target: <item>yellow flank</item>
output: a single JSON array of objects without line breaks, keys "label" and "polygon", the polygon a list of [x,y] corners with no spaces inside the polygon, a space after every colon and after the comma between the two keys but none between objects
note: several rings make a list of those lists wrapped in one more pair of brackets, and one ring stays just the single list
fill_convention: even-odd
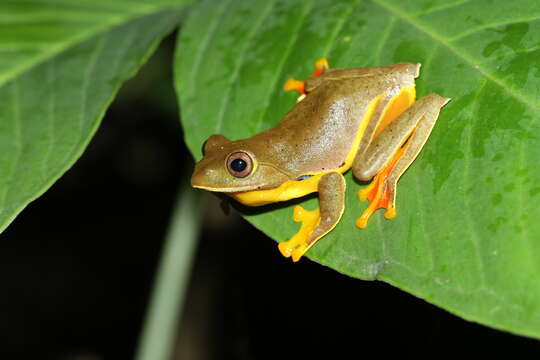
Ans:
[{"label": "yellow flank", "polygon": [[416,98],[416,94],[415,87],[410,85],[401,88],[399,93],[390,100],[388,105],[385,108],[382,115],[382,118],[378,126],[374,135],[374,138],[377,138],[384,129],[397,118],[407,109],[414,104]]},{"label": "yellow flank", "polygon": [[344,165],[337,170],[338,172],[343,173],[350,169],[356,156],[362,140],[363,140],[365,130],[368,124],[372,119],[373,113],[384,95],[384,93],[374,98],[368,106],[367,105],[366,111],[360,123],[359,128],[352,146],[350,151],[346,157]]},{"label": "yellow flank", "polygon": [[229,195],[238,201],[245,205],[252,206],[258,206],[270,203],[289,200],[295,198],[301,197],[314,192],[317,192],[318,182],[323,174],[320,174],[301,181],[289,180],[285,182],[277,188],[265,190],[260,190],[243,192],[231,193]]},{"label": "yellow flank", "polygon": [[366,111],[360,123],[359,128],[350,150],[344,161],[344,165],[337,169],[331,169],[316,173],[308,173],[302,175],[312,175],[311,177],[301,181],[293,180],[288,180],[278,187],[273,189],[249,191],[245,192],[229,193],[229,195],[244,205],[253,206],[258,206],[276,202],[285,201],[296,198],[302,197],[308,194],[318,191],[318,182],[323,175],[330,172],[336,172],[343,173],[350,169],[355,158],[364,134],[367,125],[371,119],[376,108],[384,94],[381,94],[372,100],[372,102],[367,106]]}]

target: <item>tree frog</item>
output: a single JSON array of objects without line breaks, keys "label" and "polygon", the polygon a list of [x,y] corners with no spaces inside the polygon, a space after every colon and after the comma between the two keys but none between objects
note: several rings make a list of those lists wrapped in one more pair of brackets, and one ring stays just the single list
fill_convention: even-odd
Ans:
[{"label": "tree frog", "polygon": [[318,191],[319,208],[310,212],[297,205],[293,212],[293,220],[301,223],[300,231],[288,241],[279,243],[278,248],[282,254],[296,262],[318,240],[334,228],[344,212],[346,182],[342,174],[352,168],[353,176],[362,181],[373,181],[358,193],[360,200],[369,200],[369,205],[355,223],[360,228],[365,228],[372,213],[379,208],[386,208],[385,217],[391,220],[396,214],[396,185],[400,177],[417,156],[428,138],[442,108],[450,99],[434,94],[429,94],[415,101],[415,79],[419,74],[420,64],[402,63],[386,66],[345,69],[330,69],[325,58],[316,61],[314,73],[304,81],[290,79],[285,83],[284,90],[297,90],[300,94],[294,107],[275,127],[247,139],[231,141],[220,135],[211,135],[203,146],[204,157],[196,165],[191,181],[193,187],[227,194],[246,206],[258,206],[298,198]]}]

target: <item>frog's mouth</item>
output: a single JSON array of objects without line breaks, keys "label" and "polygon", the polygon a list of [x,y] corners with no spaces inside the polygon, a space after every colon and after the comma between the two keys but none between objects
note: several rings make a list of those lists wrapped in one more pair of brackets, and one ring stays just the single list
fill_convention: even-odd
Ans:
[{"label": "frog's mouth", "polygon": [[221,184],[217,181],[214,181],[215,185],[211,181],[207,181],[206,177],[209,175],[195,171],[191,178],[191,185],[195,188],[213,192],[234,193],[239,192],[243,192],[255,190],[261,187],[260,185],[248,184],[240,184],[236,185],[232,184]]},{"label": "frog's mouth", "polygon": [[254,186],[256,185],[230,188],[226,187],[213,187],[202,185],[194,184],[192,181],[192,187],[199,189],[201,189],[214,192],[221,192],[234,194],[235,193],[241,193],[255,190],[260,189],[260,186]]}]

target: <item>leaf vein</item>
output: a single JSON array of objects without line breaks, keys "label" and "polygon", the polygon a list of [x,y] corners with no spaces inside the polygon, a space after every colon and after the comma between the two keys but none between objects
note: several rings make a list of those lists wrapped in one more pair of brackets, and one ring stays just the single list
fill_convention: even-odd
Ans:
[{"label": "leaf vein", "polygon": [[48,146],[42,161],[41,172],[42,179],[47,179],[47,171],[49,158],[53,145],[55,137],[54,115],[55,111],[55,98],[56,90],[54,86],[55,72],[55,66],[54,61],[50,61],[48,68],[47,75],[48,85],[52,87],[49,88],[48,95],[49,103],[47,115],[47,122],[46,132],[48,140]]},{"label": "leaf vein", "polygon": [[347,10],[343,12],[342,16],[336,22],[336,26],[335,26],[333,31],[327,42],[327,45],[323,51],[323,56],[327,57],[330,51],[330,50],[334,44],[337,37],[340,32],[348,19],[349,19],[352,14],[356,4],[355,2],[351,2],[350,5]]},{"label": "leaf vein", "polygon": [[467,54],[462,52],[451,43],[449,39],[435,32],[431,29],[421,24],[415,19],[403,11],[385,2],[385,0],[371,0],[382,8],[399,17],[419,30],[419,31],[428,35],[434,40],[443,45],[458,57],[460,58],[470,66],[475,69],[488,79],[499,86],[506,90],[509,94],[520,102],[534,109],[538,113],[540,113],[540,103],[537,102],[513,88],[477,63],[474,58]]},{"label": "leaf vein", "polygon": [[237,58],[236,64],[229,82],[228,87],[227,85],[228,90],[223,97],[218,114],[215,129],[216,134],[220,133],[222,129],[224,115],[228,104],[228,100],[232,91],[233,86],[237,80],[241,69],[244,62],[247,51],[255,36],[261,27],[264,23],[264,21],[271,12],[270,11],[275,4],[275,0],[271,2],[267,2],[268,6],[264,10],[259,18],[259,20],[255,23],[247,37],[247,39],[244,46],[240,52],[240,54]]},{"label": "leaf vein", "polygon": [[[431,236],[427,237],[427,231],[426,222],[424,217],[425,211],[424,212],[425,206],[421,196],[416,196],[415,198],[417,202],[419,210],[418,214],[419,214],[420,225],[423,229],[422,233],[426,241],[431,246],[426,246],[429,250],[430,256],[430,260],[432,271],[435,267],[436,260],[433,249],[434,248]],[[426,71],[429,67],[439,48],[438,43],[426,59],[422,65],[423,67],[422,71]],[[421,192],[419,184],[419,178],[416,172],[414,176],[416,190],[416,194]]]},{"label": "leaf vein", "polygon": [[[519,234],[520,238],[520,242],[526,244],[529,250],[527,253],[530,263],[539,269],[540,265],[532,255],[535,251],[535,247],[531,243],[535,237],[530,236],[528,222],[529,224],[530,220],[524,217],[526,213],[524,208],[525,206],[525,196],[524,192],[525,186],[524,187],[525,181],[523,176],[518,176],[519,188],[518,187],[519,194],[518,198],[519,206],[519,220],[521,231]],[[525,159],[526,154],[525,149],[526,148],[525,141],[519,141],[519,160],[518,158],[519,165],[518,169],[524,169],[531,168],[531,166],[525,166]],[[539,278],[538,271],[535,271],[533,276],[537,279]],[[526,215],[529,215],[528,211]]]},{"label": "leaf vein", "polygon": [[[10,73],[6,74],[0,73],[0,87],[8,81],[15,78],[30,69],[34,67],[79,44],[94,37],[97,37],[110,31],[114,28],[134,20],[148,16],[161,11],[165,12],[167,10],[176,7],[168,7],[158,8],[154,6],[152,7],[145,7],[144,10],[136,13],[126,11],[127,15],[111,17],[111,21],[91,27],[84,27],[89,30],[79,33],[68,40],[55,45],[47,46],[48,51],[38,55],[27,61],[21,61],[18,66],[12,67]],[[178,5],[178,10],[182,7]]]},{"label": "leaf vein", "polygon": [[[415,196],[418,206],[419,211],[418,212],[418,217],[420,224],[421,229],[422,227],[422,234],[425,240],[425,243],[430,245],[425,247],[429,250],[431,268],[432,271],[435,267],[436,263],[436,259],[434,253],[434,248],[433,237],[428,235],[428,231],[424,215],[426,212],[426,207],[422,199],[422,196]],[[422,193],[422,188],[420,184],[418,172],[414,172],[413,176],[416,190],[417,195],[418,194]]]},{"label": "leaf vein", "polygon": [[378,66],[381,62],[381,58],[382,50],[388,39],[390,35],[396,20],[395,16],[390,15],[390,19],[384,30],[378,43],[378,45],[376,49],[374,54],[375,64]]},{"label": "leaf vein", "polygon": [[17,81],[13,81],[11,86],[12,92],[12,100],[11,105],[13,117],[14,129],[14,141],[16,153],[12,155],[14,160],[10,169],[9,174],[6,175],[6,180],[5,182],[6,186],[1,200],[0,213],[4,212],[7,198],[10,192],[13,187],[11,183],[12,181],[19,163],[23,148],[22,141],[22,136],[21,121],[20,110],[18,85]]},{"label": "leaf vein", "polygon": [[469,29],[450,38],[449,37],[447,41],[454,42],[479,32],[481,31],[506,25],[512,25],[527,22],[531,22],[540,19],[540,16],[534,16],[534,17],[515,20],[517,19],[506,21],[496,22],[487,24],[474,28]]},{"label": "leaf vein", "polygon": [[[472,101],[474,105],[470,112],[471,118],[471,124],[468,128],[464,154],[464,163],[463,176],[462,176],[464,191],[469,191],[473,183],[471,180],[471,155],[473,151],[472,144],[473,135],[479,110],[479,101],[478,100],[487,83],[487,79],[484,79],[483,83],[479,85]],[[466,194],[463,198],[465,210],[464,213],[464,217],[471,236],[469,237],[475,250],[478,261],[481,285],[487,289],[487,285],[485,277],[485,265],[480,248],[480,237],[472,221],[472,216],[473,212],[469,198]]]},{"label": "leaf vein", "polygon": [[88,60],[87,66],[86,70],[83,75],[83,80],[81,86],[81,106],[79,120],[79,128],[77,144],[79,142],[82,136],[82,131],[84,123],[84,119],[86,115],[87,108],[88,94],[88,89],[90,82],[91,75],[95,67],[98,58],[104,47],[106,40],[106,36],[104,35],[99,38],[93,51]]},{"label": "leaf vein", "polygon": [[283,58],[281,62],[276,69],[276,74],[271,82],[270,90],[271,88],[270,94],[267,98],[264,108],[265,109],[261,115],[255,127],[256,133],[260,132],[262,124],[268,108],[270,102],[271,96],[275,91],[277,86],[277,81],[281,76],[283,72],[284,66],[287,60],[290,56],[295,44],[298,40],[299,36],[299,30],[305,21],[308,15],[313,8],[315,2],[311,1],[310,6],[306,6],[304,14],[300,15],[300,20],[296,28],[290,30],[294,35],[291,37],[292,41],[290,41],[288,45],[283,54]]},{"label": "leaf vein", "polygon": [[[512,50],[508,51],[498,54],[496,54],[495,59],[498,60],[508,55],[516,55],[520,54],[521,55],[529,53],[540,49],[540,44],[527,48],[516,50]],[[479,63],[481,64],[485,64],[491,61],[493,61],[493,59],[487,59],[486,61],[482,62]]]},{"label": "leaf vein", "polygon": [[[224,18],[223,15],[228,7],[232,2],[232,0],[227,1],[229,2],[222,1],[221,3],[222,5],[213,20],[208,26],[208,30],[206,31],[206,35],[203,39],[199,47],[193,63],[193,68],[191,72],[191,78],[189,83],[193,90],[193,93],[197,93],[197,86],[198,84],[196,80],[199,76],[202,60],[208,52],[210,42],[216,33],[218,26]],[[179,48],[177,45],[177,49]]]},{"label": "leaf vein", "polygon": [[424,12],[416,14],[415,15],[419,16],[423,16],[437,12],[450,9],[456,7],[461,6],[470,2],[474,0],[460,0],[462,1],[457,1],[453,3],[449,3],[439,6],[434,7]]}]

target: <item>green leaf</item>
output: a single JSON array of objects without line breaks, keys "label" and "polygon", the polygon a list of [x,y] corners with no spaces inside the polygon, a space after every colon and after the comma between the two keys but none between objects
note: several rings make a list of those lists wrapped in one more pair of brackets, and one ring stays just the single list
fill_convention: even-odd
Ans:
[{"label": "green leaf", "polygon": [[71,166],[81,154],[96,130],[105,111],[122,83],[134,74],[152,53],[160,40],[175,26],[187,1],[181,0],[161,0],[150,2],[139,0],[1,0],[0,5],[0,155],[0,230],[4,229],[15,216],[31,201],[39,196]]},{"label": "green leaf", "polygon": [[[219,133],[233,139],[248,137],[273,126],[294,106],[296,95],[282,91],[281,86],[288,77],[304,78],[309,74],[316,59],[327,55],[332,67],[363,67],[407,61],[423,63],[417,87],[419,97],[434,92],[453,99],[444,109],[425,148],[398,184],[397,217],[391,221],[384,220],[381,210],[372,218],[366,230],[358,230],[353,223],[367,205],[358,203],[356,192],[362,187],[347,174],[348,185],[346,211],[339,225],[308,252],[308,257],[343,273],[363,279],[381,279],[470,320],[525,335],[540,337],[540,221],[540,208],[536,205],[540,191],[540,140],[540,3],[532,0],[515,3],[502,0],[453,1],[316,1],[294,0],[237,2],[231,1],[201,4],[189,17],[178,43],[180,56],[176,59],[178,93],[182,107],[182,118],[187,143],[196,158],[201,159],[201,145],[210,134]],[[285,204],[243,212],[247,219],[277,241],[287,240],[298,230],[299,224],[292,222],[292,204]],[[310,209],[318,205],[312,197],[303,204]]]}]

